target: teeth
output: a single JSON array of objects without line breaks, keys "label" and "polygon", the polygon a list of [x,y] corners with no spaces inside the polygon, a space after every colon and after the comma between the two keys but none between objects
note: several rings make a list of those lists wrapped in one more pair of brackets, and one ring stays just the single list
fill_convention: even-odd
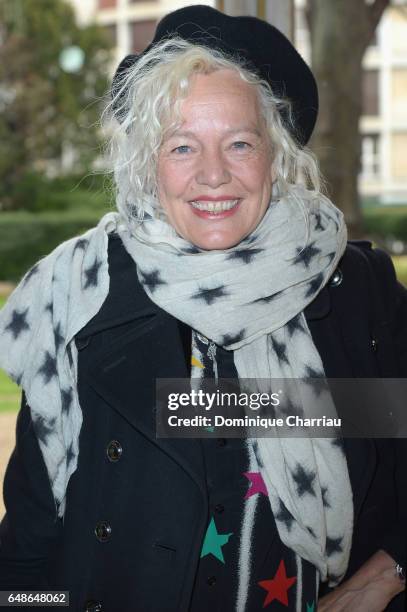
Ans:
[{"label": "teeth", "polygon": [[232,200],[213,202],[207,201],[203,202],[199,201],[192,201],[191,204],[194,208],[204,211],[214,212],[216,213],[232,209],[238,202],[238,199]]}]

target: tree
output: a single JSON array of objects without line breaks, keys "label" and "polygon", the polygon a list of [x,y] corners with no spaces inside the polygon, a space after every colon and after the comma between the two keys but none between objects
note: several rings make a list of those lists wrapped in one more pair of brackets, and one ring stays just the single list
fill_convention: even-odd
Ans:
[{"label": "tree", "polygon": [[312,67],[319,86],[320,104],[320,112],[317,127],[310,144],[320,160],[321,169],[327,181],[328,190],[334,202],[344,211],[350,233],[354,238],[362,235],[362,219],[358,196],[357,181],[360,165],[361,143],[359,131],[359,122],[362,111],[362,62],[365,51],[371,40],[384,11],[390,5],[390,0],[308,0],[307,13],[311,36],[312,58]]},{"label": "tree", "polygon": [[[98,102],[108,88],[109,39],[100,27],[93,25],[81,29],[77,26],[72,8],[62,0],[2,0],[0,11],[0,143],[0,209],[13,209],[13,194],[20,181],[30,172],[45,171],[51,168],[57,173],[61,172],[64,151],[73,150],[77,170],[86,168],[99,153],[99,138],[97,126],[100,109]],[[76,72],[68,73],[61,67],[61,52],[70,47],[78,47],[84,52],[83,63]]]}]

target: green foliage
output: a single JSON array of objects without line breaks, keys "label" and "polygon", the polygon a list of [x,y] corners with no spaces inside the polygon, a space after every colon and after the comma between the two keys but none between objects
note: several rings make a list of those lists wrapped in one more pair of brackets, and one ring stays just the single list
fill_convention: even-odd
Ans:
[{"label": "green foliage", "polygon": [[69,176],[65,176],[49,179],[39,173],[29,172],[22,177],[15,190],[14,199],[17,209],[33,212],[46,212],[78,209],[91,211],[95,210],[106,211],[107,206],[106,202],[112,199],[113,189],[111,179],[104,175]]},{"label": "green foliage", "polygon": [[364,210],[364,218],[365,230],[371,237],[379,242],[386,241],[389,237],[406,242],[407,242],[407,206],[379,206],[370,208]]},{"label": "green foliage", "polygon": [[78,209],[65,212],[39,213],[35,214],[26,212],[4,213],[0,214],[0,280],[18,281],[33,264],[51,251],[62,242],[83,233],[88,229],[96,225],[101,216],[100,212],[85,210],[81,210],[78,205]]},{"label": "green foliage", "polygon": [[[68,151],[73,152],[74,164],[78,170],[89,167],[100,152],[98,122],[101,109],[99,103],[108,88],[108,64],[110,57],[110,41],[105,31],[98,26],[92,25],[82,29],[76,25],[72,7],[63,0],[3,0],[0,4],[0,22],[2,26],[2,44],[0,50],[0,80],[2,84],[2,95],[0,101],[0,208],[6,210],[18,208],[21,202],[15,192],[30,172],[52,170],[55,175],[64,171],[63,156]],[[84,51],[84,64],[77,73],[65,73],[60,64],[61,52],[71,46],[78,46]]]}]

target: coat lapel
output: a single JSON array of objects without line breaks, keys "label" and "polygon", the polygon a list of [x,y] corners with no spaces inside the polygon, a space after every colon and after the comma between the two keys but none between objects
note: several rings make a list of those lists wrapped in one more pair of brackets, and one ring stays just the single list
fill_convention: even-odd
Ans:
[{"label": "coat lapel", "polygon": [[140,433],[180,465],[189,475],[205,496],[203,465],[201,445],[197,439],[156,438],[155,382],[157,378],[185,378],[189,376],[178,324],[175,318],[157,308],[155,312],[143,317],[137,317],[121,336],[86,374],[89,384],[123,417]]}]

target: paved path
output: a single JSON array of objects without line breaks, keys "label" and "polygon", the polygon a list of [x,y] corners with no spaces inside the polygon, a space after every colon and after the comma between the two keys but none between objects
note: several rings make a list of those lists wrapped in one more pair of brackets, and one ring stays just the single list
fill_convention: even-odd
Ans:
[{"label": "paved path", "polygon": [[10,455],[14,447],[15,441],[15,425],[18,412],[6,412],[4,413],[0,413],[0,486],[1,490],[0,499],[0,520],[4,513],[4,507],[2,490],[4,474]]}]

